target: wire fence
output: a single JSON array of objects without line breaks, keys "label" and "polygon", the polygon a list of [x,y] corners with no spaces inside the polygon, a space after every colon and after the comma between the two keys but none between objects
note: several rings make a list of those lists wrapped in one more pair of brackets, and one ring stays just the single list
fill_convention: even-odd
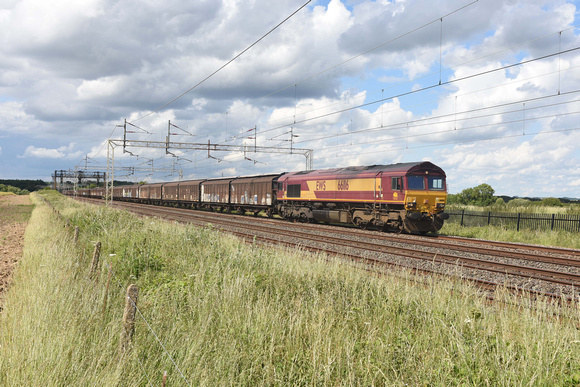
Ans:
[{"label": "wire fence", "polygon": [[[130,318],[131,331],[128,338],[121,337],[121,351],[123,352],[127,349],[123,347],[123,340],[126,340],[126,346],[133,348],[133,343],[132,338],[134,330],[135,317],[139,316],[143,321],[149,332],[154,336],[155,340],[178,372],[181,378],[187,386],[191,386],[191,383],[161,340],[160,335],[156,332],[138,307],[137,304],[137,289],[135,285],[131,285],[126,289],[114,271],[110,263],[105,263],[108,273],[108,277],[103,305],[103,314],[107,308],[107,300],[109,292],[109,287],[112,277],[115,281],[122,291],[126,298],[125,313],[123,317],[123,326],[122,330],[126,330],[126,320],[127,314],[133,315]],[[95,248],[89,271],[89,277],[93,280],[98,281],[103,263],[101,259],[101,242],[94,242]],[[69,219],[63,216],[57,208],[49,201],[45,197],[38,195],[43,201],[54,213],[58,218],[64,222],[67,229],[72,229],[72,225]],[[145,368],[144,364],[138,356],[136,356],[148,385],[153,386],[151,379]],[[79,243],[79,227],[75,227],[73,237],[74,244]],[[166,385],[167,371],[163,376],[163,387]],[[129,306],[134,310],[128,313]],[[135,292],[130,291],[132,287],[135,287]],[[125,357],[126,362],[129,357]],[[122,335],[127,332],[122,332]]]},{"label": "wire fence", "polygon": [[481,227],[491,225],[519,231],[524,229],[528,230],[549,231],[559,231],[580,232],[580,215],[546,214],[511,213],[459,210],[446,210],[450,217],[446,222],[451,223],[458,223],[462,226],[473,227]]}]

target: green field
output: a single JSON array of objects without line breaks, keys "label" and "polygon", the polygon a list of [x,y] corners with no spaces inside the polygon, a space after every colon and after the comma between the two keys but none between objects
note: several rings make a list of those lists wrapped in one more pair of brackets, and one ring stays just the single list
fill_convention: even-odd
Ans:
[{"label": "green field", "polygon": [[[168,371],[168,385],[330,385],[440,386],[459,385],[547,385],[575,386],[580,384],[580,335],[577,309],[565,311],[570,318],[554,318],[555,308],[540,302],[519,306],[507,295],[498,295],[501,301],[490,305],[471,287],[452,280],[417,279],[406,273],[380,277],[325,257],[292,250],[247,244],[214,229],[185,226],[136,216],[120,211],[78,203],[53,192],[41,192],[71,224],[70,228],[35,194],[31,195],[36,205],[26,232],[26,246],[0,319],[0,385],[80,385],[135,386],[160,385],[164,371]],[[133,282],[140,288],[135,334],[132,349],[124,354],[119,351],[125,288]],[[102,242],[102,260],[98,280],[89,278],[91,257],[96,241]],[[80,228],[79,244],[72,242],[74,225]],[[108,265],[112,266],[111,284],[107,293]]]}]

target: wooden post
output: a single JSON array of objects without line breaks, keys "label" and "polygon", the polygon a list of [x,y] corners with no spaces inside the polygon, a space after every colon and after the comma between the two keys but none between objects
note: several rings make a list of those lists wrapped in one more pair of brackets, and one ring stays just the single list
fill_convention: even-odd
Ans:
[{"label": "wooden post", "polygon": [[109,268],[108,277],[105,294],[104,296],[103,309],[103,315],[105,314],[108,296],[108,293],[111,279],[112,269],[110,264],[109,263]]},{"label": "wooden post", "polygon": [[162,385],[164,387],[166,387],[167,371],[164,371]]},{"label": "wooden post", "polygon": [[127,294],[125,308],[123,318],[123,328],[121,333],[120,346],[120,352],[124,353],[128,350],[133,337],[137,304],[138,294],[138,288],[135,284],[131,284],[127,290]]},{"label": "wooden post", "polygon": [[98,268],[100,257],[101,242],[97,242],[95,246],[94,254],[93,255],[92,264],[90,272],[89,277],[92,278],[95,276],[98,271]]},{"label": "wooden post", "polygon": [[79,227],[77,226],[75,227],[74,236],[74,243],[77,243],[78,242],[79,232]]}]

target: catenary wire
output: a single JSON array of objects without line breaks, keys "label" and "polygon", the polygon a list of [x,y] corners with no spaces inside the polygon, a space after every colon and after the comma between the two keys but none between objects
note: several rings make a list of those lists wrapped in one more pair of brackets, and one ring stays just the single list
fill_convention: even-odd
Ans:
[{"label": "catenary wire", "polygon": [[312,1],[309,0],[281,22],[237,55],[212,73],[190,88],[175,98],[154,110],[132,121],[134,122],[138,121],[160,110],[181,98],[199,86],[212,77],[220,71],[238,58],[257,44],[292,17],[301,10]]},{"label": "catenary wire", "polygon": [[[451,113],[408,121],[405,121],[371,128],[367,128],[345,133],[341,133],[303,140],[294,142],[295,144],[321,140],[369,132],[376,132],[385,130],[400,129],[400,127],[411,124],[415,124],[423,122],[427,122],[421,125],[435,125],[442,122],[427,123],[430,121],[445,118],[452,117],[456,118],[457,115],[462,115],[492,109],[536,101],[579,93],[579,89],[568,92],[548,95],[511,102],[490,106]],[[522,109],[493,113],[472,117],[458,118],[457,122],[473,119],[482,118],[503,114],[507,114],[522,111]],[[552,107],[580,101],[577,99],[575,100],[565,101],[546,105],[530,107],[525,110],[527,111],[547,107]],[[455,121],[454,120],[449,121],[443,121],[447,123]],[[420,126],[418,125],[412,125],[411,127]]]},{"label": "catenary wire", "polygon": [[440,84],[438,83],[395,95],[343,109],[313,117],[282,125],[273,128],[262,130],[261,134],[267,133],[275,130],[292,126],[342,113],[359,108],[364,107],[389,100],[418,93],[418,92],[427,91],[435,88],[452,84],[463,81],[480,76],[490,74],[497,71],[504,70],[529,63],[566,53],[575,51],[580,49],[580,47],[576,47],[565,51],[554,53],[531,59],[485,71],[443,82]]},{"label": "catenary wire", "polygon": [[[456,65],[445,68],[441,71],[448,71],[467,64],[471,63],[512,50],[516,48],[528,45],[542,39],[562,33],[562,32],[577,28],[576,24],[560,31],[542,36],[525,42],[520,44],[514,45],[508,48],[482,56],[473,59]],[[258,101],[294,86],[295,84],[299,84],[304,81],[315,77],[340,65],[371,51],[371,50],[358,55],[346,61],[321,72],[294,83],[282,89],[259,98],[253,101]],[[382,89],[385,90],[416,82],[419,80],[430,77],[437,73],[433,72],[431,73],[402,82],[400,82],[392,86]],[[328,105],[309,111],[299,113],[304,114],[314,111],[333,106],[342,102]],[[249,104],[248,102],[228,111],[228,113],[240,108]],[[289,116],[280,118],[274,122],[292,118],[293,114]],[[381,92],[376,90],[368,95],[372,95]],[[440,19],[438,19],[420,27],[422,28]],[[389,41],[375,48],[377,48],[392,42]],[[396,37],[393,41],[397,39]]]},{"label": "catenary wire", "polygon": [[[365,152],[365,155],[370,154],[398,151],[402,151],[412,149],[430,148],[448,145],[472,143],[504,139],[520,137],[543,135],[545,134],[562,133],[576,131],[580,130],[580,126],[575,128],[557,129],[547,131],[528,133],[521,133],[517,134],[493,137],[482,139],[462,140],[432,144],[420,145],[416,146],[385,149],[374,151]],[[326,159],[343,158],[350,155],[356,155],[360,156],[360,153],[341,153],[341,155],[333,156],[327,156]],[[448,130],[445,132],[452,132],[455,130]]]},{"label": "catenary wire", "polygon": [[[462,10],[478,2],[478,0],[475,0],[455,10],[424,24],[381,44],[356,55],[346,60],[300,80],[262,97],[255,99],[258,101],[286,90],[299,84],[323,74],[371,52],[400,39],[417,31],[438,21]],[[243,104],[235,108],[227,111],[230,112],[239,109],[247,104]]]}]

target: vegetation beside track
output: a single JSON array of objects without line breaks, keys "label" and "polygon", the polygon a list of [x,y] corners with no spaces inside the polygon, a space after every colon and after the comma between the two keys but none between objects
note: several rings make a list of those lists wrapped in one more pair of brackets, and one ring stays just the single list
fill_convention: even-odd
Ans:
[{"label": "vegetation beside track", "polygon": [[[580,333],[569,319],[553,319],[554,308],[540,303],[533,309],[486,303],[473,288],[449,281],[423,280],[426,285],[417,285],[410,275],[377,277],[360,270],[297,251],[255,246],[209,228],[204,229],[139,218],[125,212],[75,202],[53,192],[41,192],[73,226],[69,228],[34,194],[35,208],[27,230],[25,251],[0,318],[0,385],[160,385],[164,370],[169,372],[169,385],[186,385],[180,371],[191,385],[580,385]],[[132,350],[122,356],[118,350],[125,288],[135,282],[140,289],[136,330]],[[88,276],[94,242],[102,242],[101,255],[112,268],[112,279],[103,313],[108,266],[102,265],[98,282]],[[75,245],[72,231],[78,225],[80,240]]]},{"label": "vegetation beside track", "polygon": [[439,233],[445,235],[473,238],[507,242],[512,242],[569,248],[580,249],[580,236],[579,232],[559,231],[523,230],[517,231],[513,229],[495,226],[471,227],[460,226],[459,224],[446,222]]}]

